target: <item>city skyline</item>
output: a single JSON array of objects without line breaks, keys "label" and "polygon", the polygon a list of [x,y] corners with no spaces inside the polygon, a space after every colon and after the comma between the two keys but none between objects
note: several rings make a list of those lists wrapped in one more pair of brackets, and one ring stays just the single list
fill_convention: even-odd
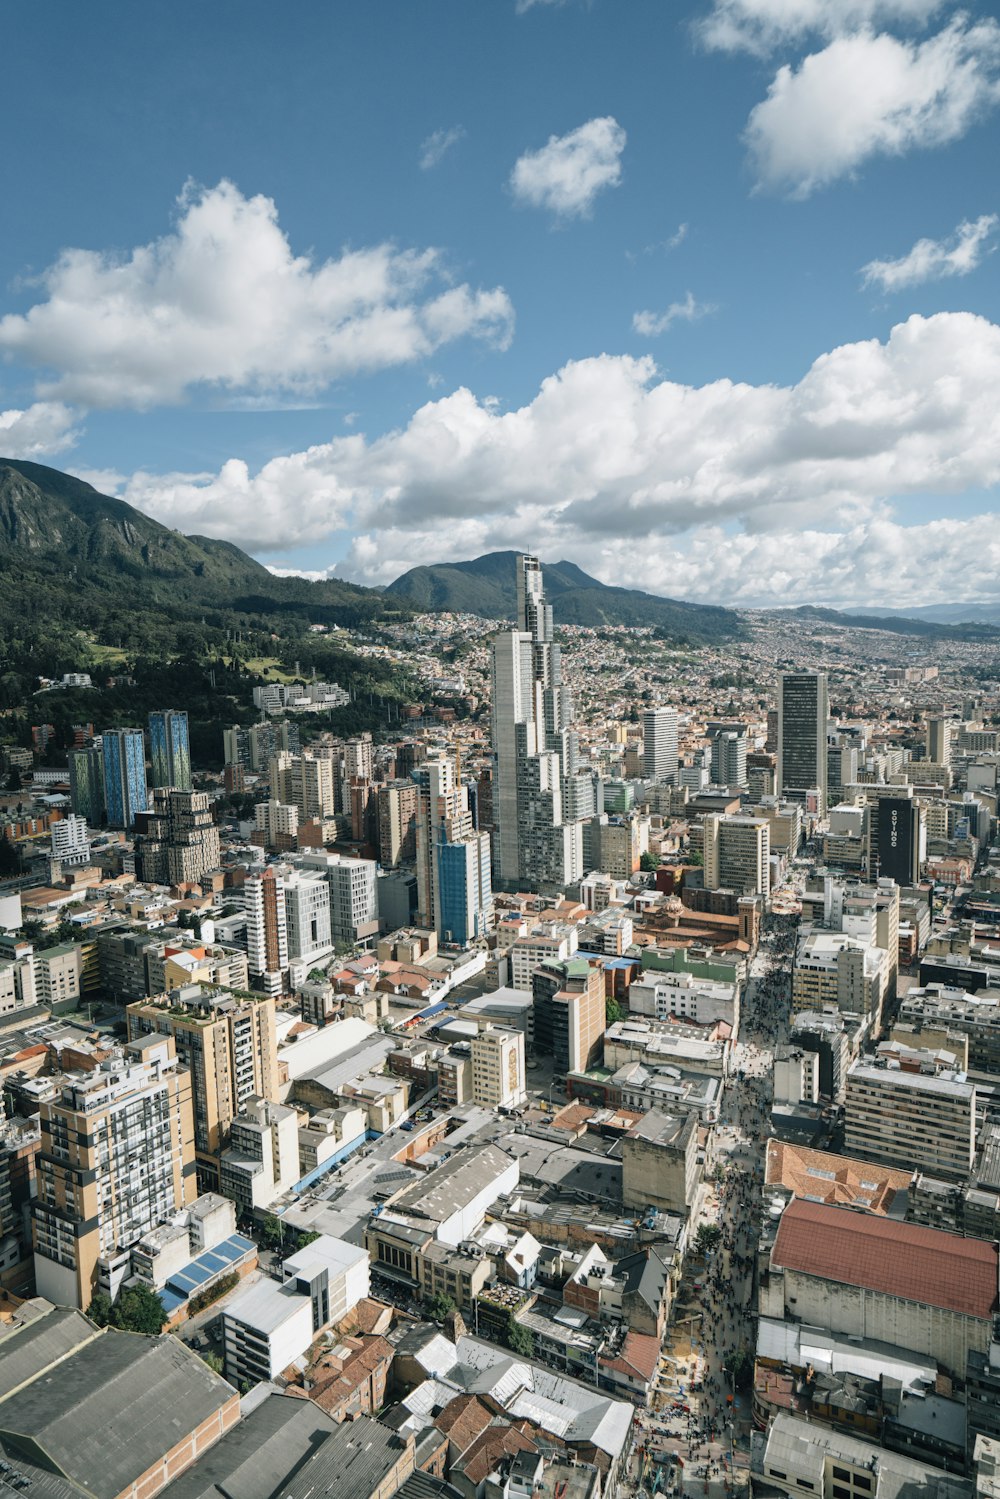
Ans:
[{"label": "city skyline", "polygon": [[[0,181],[18,217],[0,256],[0,447],[7,456],[58,462],[178,529],[234,540],[274,568],[385,583],[414,563],[465,559],[510,543],[661,594],[738,604],[919,604],[996,599],[995,490],[1000,464],[993,410],[1000,372],[996,205],[987,186],[996,149],[1000,26],[988,8],[910,0],[691,0],[684,4],[443,4],[430,19],[392,0],[373,8],[335,6],[285,30],[261,2],[242,7],[236,35],[222,13],[182,3],[160,29],[146,17],[82,17],[62,6],[56,33],[31,6],[12,7],[11,110],[36,122],[32,150],[7,156]],[[53,86],[42,118],[26,92],[42,63]]]}]

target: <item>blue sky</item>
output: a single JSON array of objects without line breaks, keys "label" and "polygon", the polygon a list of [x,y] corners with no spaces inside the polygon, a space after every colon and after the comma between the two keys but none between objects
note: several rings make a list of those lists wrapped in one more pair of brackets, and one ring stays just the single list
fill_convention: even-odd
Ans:
[{"label": "blue sky", "polygon": [[726,602],[927,603],[1000,591],[1000,545],[992,536],[1000,462],[999,197],[1000,27],[988,7],[923,0],[440,0],[302,4],[44,5],[12,0],[6,11],[5,114],[16,125],[0,163],[6,232],[0,238],[0,451],[72,469],[179,529],[230,538],[273,566],[380,583],[418,561],[453,560],[511,544],[574,560],[603,578],[678,596]]}]

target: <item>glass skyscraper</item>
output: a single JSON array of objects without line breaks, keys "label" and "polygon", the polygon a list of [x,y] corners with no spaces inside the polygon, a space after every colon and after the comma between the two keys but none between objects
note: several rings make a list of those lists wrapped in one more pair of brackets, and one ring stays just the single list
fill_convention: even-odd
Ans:
[{"label": "glass skyscraper", "polygon": [[136,814],[148,808],[144,739],[142,729],[128,728],[104,732],[102,739],[102,748],[104,771],[104,792],[108,824],[113,827],[128,828],[133,825]]},{"label": "glass skyscraper", "polygon": [[803,800],[810,791],[819,791],[821,814],[825,811],[827,795],[827,735],[829,714],[826,673],[786,672],[779,676],[777,776],[779,795],[794,800]]},{"label": "glass skyscraper", "polygon": [[68,756],[71,802],[73,812],[84,818],[89,826],[98,827],[103,819],[105,802],[103,758],[101,750],[95,747],[85,747],[71,750]]},{"label": "glass skyscraper", "polygon": [[169,788],[186,791],[192,789],[188,715],[185,711],[161,710],[149,714],[150,752],[153,788]]}]

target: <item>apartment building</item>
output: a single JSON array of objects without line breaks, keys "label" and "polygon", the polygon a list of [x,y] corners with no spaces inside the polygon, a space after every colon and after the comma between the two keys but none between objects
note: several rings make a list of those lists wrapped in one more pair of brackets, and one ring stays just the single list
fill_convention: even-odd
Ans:
[{"label": "apartment building", "polygon": [[564,1076],[571,1072],[585,1072],[601,1058],[606,1023],[606,1007],[602,969],[583,958],[573,958],[562,961],[544,962],[534,973],[531,980],[535,1015],[535,1054],[552,1056],[555,1073]]},{"label": "apartment building", "polygon": [[714,815],[705,818],[703,824],[703,850],[705,887],[710,890],[727,889],[735,891],[737,895],[768,895],[770,887],[770,824],[766,818]]},{"label": "apartment building", "polygon": [[282,992],[289,959],[284,881],[271,866],[250,873],[244,881],[243,892],[247,937],[248,969],[253,982],[266,994],[274,996]]},{"label": "apartment building", "polygon": [[166,995],[129,1005],[126,1016],[131,1040],[154,1032],[172,1037],[179,1061],[189,1069],[192,1081],[195,1145],[199,1174],[208,1188],[218,1185],[220,1151],[227,1145],[232,1120],[252,1097],[278,1100],[278,1071],[274,1000],[267,997],[240,996],[188,986]]},{"label": "apartment building", "polygon": [[219,1178],[220,1191],[235,1203],[239,1216],[252,1215],[256,1210],[268,1208],[279,1197],[291,1189],[299,1178],[298,1114],[295,1109],[257,1097],[251,1097],[230,1125],[228,1146],[221,1154]]},{"label": "apartment building", "polygon": [[212,816],[211,801],[207,793],[188,790],[158,789],[153,791],[150,809],[136,813],[136,866],[138,877],[150,884],[196,884],[207,871],[217,869],[220,863],[220,834]]},{"label": "apartment building", "polygon": [[972,1166],[975,1154],[976,1118],[976,1087],[961,1074],[943,1072],[935,1074],[905,1070],[895,1065],[878,1066],[858,1061],[848,1071],[846,1095],[845,1150],[848,1155],[881,1161],[898,1168],[919,1170],[931,1176],[964,1181]]},{"label": "apartment building", "polygon": [[873,1030],[877,1029],[888,984],[889,956],[885,950],[840,932],[814,931],[801,937],[793,969],[792,990],[792,1008],[794,1012],[821,1011],[829,1005],[844,1013],[870,1017]]},{"label": "apartment building", "polygon": [[525,1068],[524,1035],[521,1030],[501,1028],[486,1023],[471,1040],[473,1102],[487,1108],[513,1109],[521,1106],[525,1100]]},{"label": "apartment building", "polygon": [[130,1263],[130,1248],[145,1232],[194,1200],[197,1196],[191,1074],[179,1064],[172,1037],[155,1035],[132,1040],[124,1053],[99,1065],[93,1072],[69,1075],[54,1097],[40,1105],[41,1145],[37,1168],[38,1194],[32,1209],[35,1275],[38,1294],[58,1304],[85,1308],[99,1287],[113,1294]]}]

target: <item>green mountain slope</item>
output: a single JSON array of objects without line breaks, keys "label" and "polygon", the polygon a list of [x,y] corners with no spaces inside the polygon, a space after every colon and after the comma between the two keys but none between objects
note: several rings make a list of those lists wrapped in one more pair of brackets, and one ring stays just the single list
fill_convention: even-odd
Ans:
[{"label": "green mountain slope", "polygon": [[[708,642],[738,637],[744,630],[734,611],[654,596],[641,591],[604,585],[568,561],[543,564],[545,587],[557,623],[591,626],[620,625],[652,627],[692,642]],[[386,593],[418,611],[465,612],[488,618],[514,619],[516,612],[516,551],[499,551],[465,562],[422,566],[410,570],[385,588]]]},{"label": "green mountain slope", "polygon": [[923,618],[891,614],[848,613],[828,607],[808,605],[780,612],[781,616],[792,614],[805,620],[826,622],[836,625],[874,630],[929,639],[950,639],[967,642],[976,640],[993,641],[1000,639],[1000,625],[975,621],[951,624]]},{"label": "green mountain slope", "polygon": [[101,494],[86,482],[42,465],[0,458],[0,605],[7,603],[15,589],[43,619],[51,613],[63,621],[91,627],[95,612],[109,608],[164,609],[175,617],[196,616],[206,608],[225,612],[299,614],[319,622],[349,623],[385,612],[381,592],[338,581],[326,582],[278,578],[231,543],[175,532],[118,499]]}]

